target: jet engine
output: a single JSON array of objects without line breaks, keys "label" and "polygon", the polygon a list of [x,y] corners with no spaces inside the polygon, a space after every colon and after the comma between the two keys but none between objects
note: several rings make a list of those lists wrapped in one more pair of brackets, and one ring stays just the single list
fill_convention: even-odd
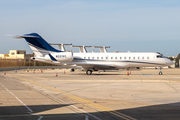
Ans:
[{"label": "jet engine", "polygon": [[73,59],[73,53],[71,52],[59,52],[61,53],[56,53],[45,55],[45,57],[44,57],[46,61],[52,61],[65,62],[71,62]]}]

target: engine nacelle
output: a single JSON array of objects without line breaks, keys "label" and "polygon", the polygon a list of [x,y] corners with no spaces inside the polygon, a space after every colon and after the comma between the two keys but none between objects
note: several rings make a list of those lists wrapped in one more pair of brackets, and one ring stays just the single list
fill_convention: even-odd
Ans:
[{"label": "engine nacelle", "polygon": [[45,60],[48,61],[53,61],[66,62],[71,62],[73,59],[73,53],[71,52],[59,52],[61,53],[57,53],[45,55]]}]

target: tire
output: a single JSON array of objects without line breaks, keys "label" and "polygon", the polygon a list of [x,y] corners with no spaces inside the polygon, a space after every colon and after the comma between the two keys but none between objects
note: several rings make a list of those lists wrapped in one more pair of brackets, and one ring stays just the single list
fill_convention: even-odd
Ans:
[{"label": "tire", "polygon": [[92,71],[91,70],[87,70],[86,73],[87,75],[91,75],[92,73]]},{"label": "tire", "polygon": [[160,75],[164,74],[160,71],[159,74]]},{"label": "tire", "polygon": [[72,68],[71,71],[72,72],[76,71]]}]

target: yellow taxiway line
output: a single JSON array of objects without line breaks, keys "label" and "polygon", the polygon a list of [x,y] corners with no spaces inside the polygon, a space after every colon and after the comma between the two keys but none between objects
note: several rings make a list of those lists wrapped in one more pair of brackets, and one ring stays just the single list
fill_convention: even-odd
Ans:
[{"label": "yellow taxiway line", "polygon": [[94,103],[90,101],[84,99],[71,94],[67,93],[63,91],[61,91],[52,87],[46,85],[33,81],[18,77],[13,76],[11,75],[7,75],[7,76],[21,80],[29,82],[40,86],[50,90],[66,96],[70,98],[80,102],[84,104],[86,104],[90,106],[100,110],[105,111],[111,114],[126,120],[136,120],[136,119],[129,116],[121,113],[114,110],[100,105],[96,103]]}]

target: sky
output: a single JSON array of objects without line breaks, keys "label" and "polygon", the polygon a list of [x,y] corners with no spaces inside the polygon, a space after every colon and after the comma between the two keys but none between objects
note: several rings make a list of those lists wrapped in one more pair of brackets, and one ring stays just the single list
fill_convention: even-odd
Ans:
[{"label": "sky", "polygon": [[[109,52],[117,51],[124,52],[128,51],[133,52],[159,52],[167,56],[177,56],[180,52],[180,1],[178,0],[107,0],[39,0],[0,0],[0,53],[9,53],[9,50],[26,50],[29,54],[33,53],[32,51],[24,39],[16,39],[7,35],[7,34],[20,35],[31,33],[37,33],[43,37],[48,43],[62,43],[66,44],[71,43],[74,45],[99,46],[111,46],[108,49]],[[68,50],[72,49],[73,51],[78,52],[78,48],[73,48],[67,47]],[[87,50],[92,52],[92,47]],[[99,51],[97,48],[95,51]]]}]

